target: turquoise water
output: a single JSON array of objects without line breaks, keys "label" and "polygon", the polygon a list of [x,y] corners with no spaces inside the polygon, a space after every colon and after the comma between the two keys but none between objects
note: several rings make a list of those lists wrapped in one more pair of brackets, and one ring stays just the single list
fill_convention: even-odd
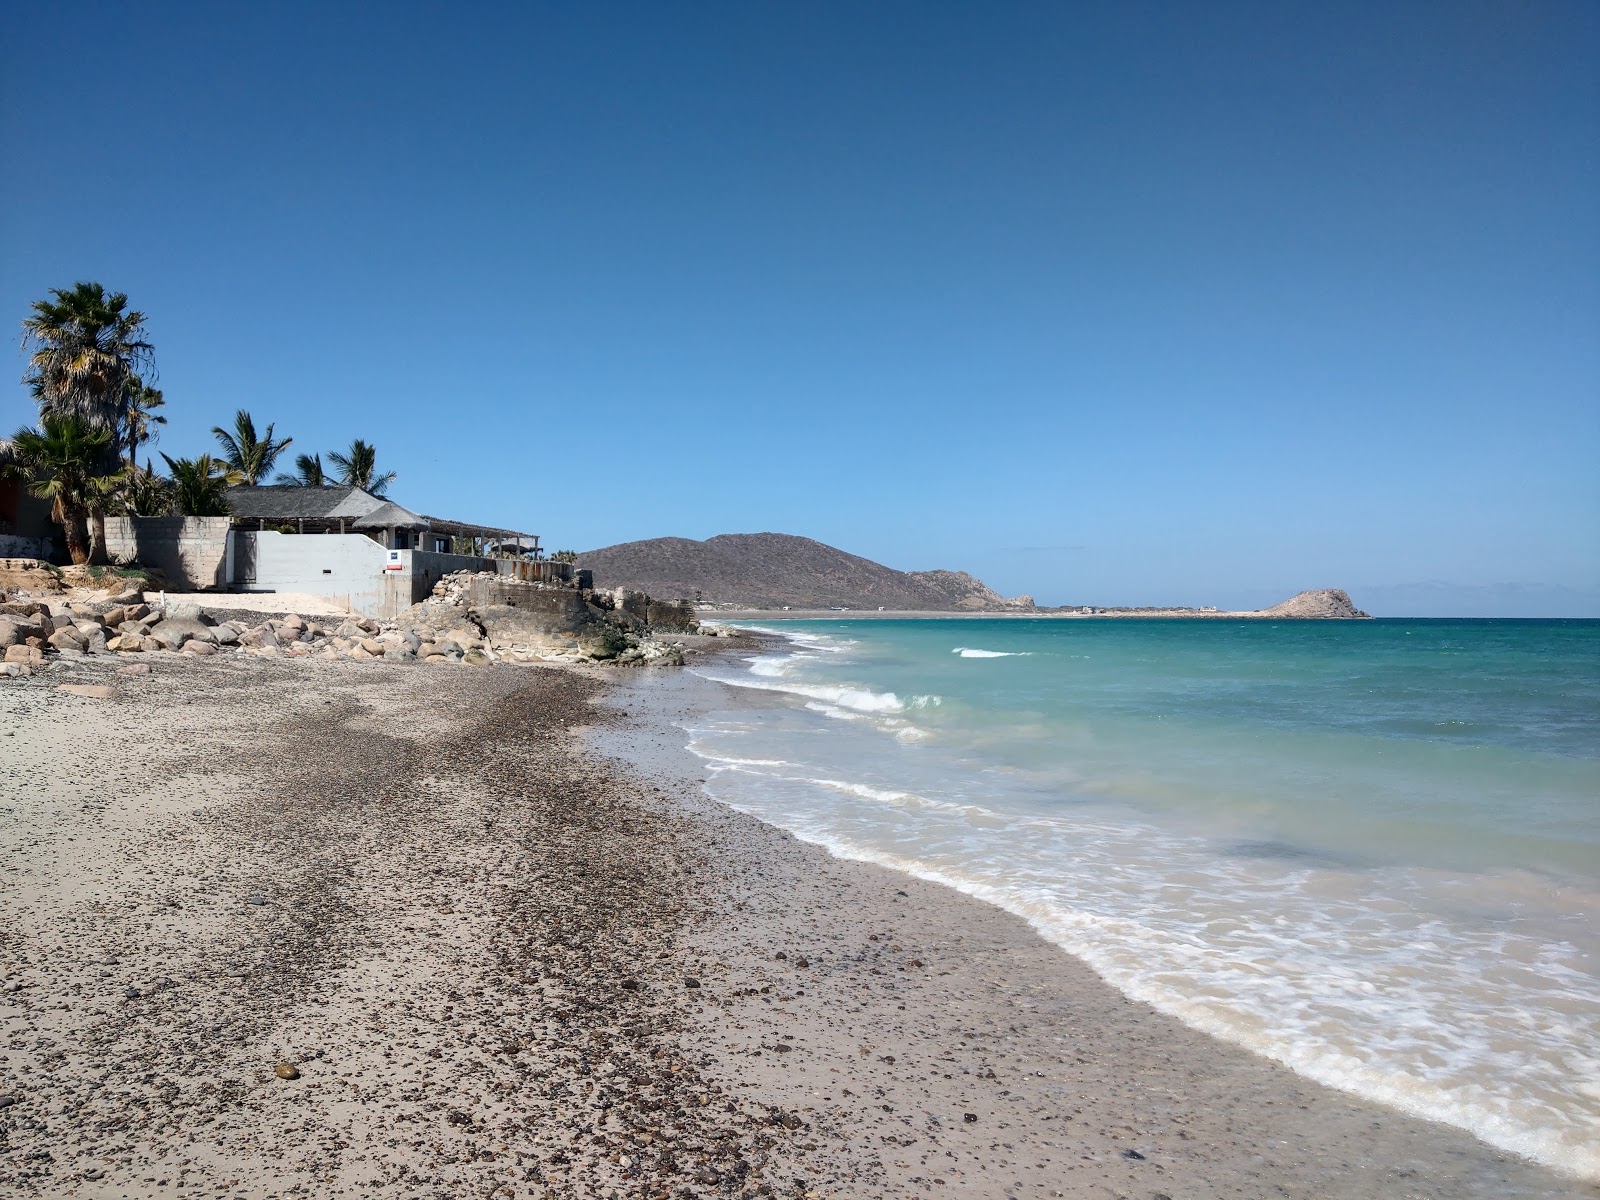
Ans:
[{"label": "turquoise water", "polygon": [[941,880],[1014,911],[1129,994],[1324,1081],[1478,1133],[1489,1141],[1589,1178],[1600,1178],[1600,627],[1600,622],[1420,620],[1354,622],[956,620],[783,622],[784,649],[707,673],[772,701],[728,708],[690,731],[714,795],[834,850]]}]

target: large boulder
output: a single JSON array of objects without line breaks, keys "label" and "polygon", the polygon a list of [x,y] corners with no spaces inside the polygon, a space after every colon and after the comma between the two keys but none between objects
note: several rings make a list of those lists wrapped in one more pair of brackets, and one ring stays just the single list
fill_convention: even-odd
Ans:
[{"label": "large boulder", "polygon": [[75,628],[69,625],[56,630],[50,634],[47,640],[50,645],[59,651],[64,650],[83,651],[87,649],[88,639]]},{"label": "large boulder", "polygon": [[196,621],[181,619],[175,619],[169,616],[151,630],[150,639],[163,648],[169,650],[179,650],[191,639],[214,644],[216,637],[211,627]]},{"label": "large boulder", "polygon": [[37,621],[17,616],[0,616],[0,648],[26,643],[28,637],[43,638],[48,636],[46,630]]}]

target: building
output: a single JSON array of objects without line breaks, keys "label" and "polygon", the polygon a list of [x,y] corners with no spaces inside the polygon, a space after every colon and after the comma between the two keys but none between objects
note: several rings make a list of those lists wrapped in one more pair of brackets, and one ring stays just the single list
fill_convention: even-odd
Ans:
[{"label": "building", "polygon": [[289,485],[233,487],[225,493],[236,529],[303,534],[363,534],[388,549],[479,556],[511,555],[536,560],[543,558],[538,535],[418,514],[397,503],[352,486],[308,487]]},{"label": "building", "polygon": [[0,558],[50,558],[56,545],[60,544],[59,527],[51,519],[51,502],[30,495],[23,480],[0,478]]}]

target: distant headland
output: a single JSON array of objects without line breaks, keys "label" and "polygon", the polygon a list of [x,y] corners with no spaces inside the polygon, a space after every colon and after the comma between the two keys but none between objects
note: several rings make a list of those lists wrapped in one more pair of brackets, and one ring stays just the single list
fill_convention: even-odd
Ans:
[{"label": "distant headland", "polygon": [[808,538],[778,533],[722,534],[703,541],[666,537],[619,544],[579,554],[578,566],[592,572],[596,586],[625,588],[692,600],[702,612],[726,616],[780,617],[1049,616],[1076,618],[1194,618],[1361,619],[1370,617],[1341,589],[1310,589],[1263,610],[1233,611],[1207,607],[1127,607],[1092,605],[1038,606],[1031,595],[1004,597],[967,572],[944,570],[904,572]]}]

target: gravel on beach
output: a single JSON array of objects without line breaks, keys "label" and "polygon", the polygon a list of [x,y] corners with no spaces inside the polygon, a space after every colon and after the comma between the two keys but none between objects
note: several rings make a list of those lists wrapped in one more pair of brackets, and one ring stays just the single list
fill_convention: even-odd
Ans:
[{"label": "gravel on beach", "polygon": [[[0,1196],[36,1197],[236,1197],[1125,1196],[1594,1196],[1597,1192],[1488,1149],[1466,1135],[1358,1103],[1194,1032],[1125,999],[1007,915],[932,884],[837,859],[707,800],[671,723],[702,700],[640,672],[609,688],[598,671],[174,659],[137,678],[86,663],[0,688]],[[62,681],[112,685],[109,699],[55,690]]]}]

